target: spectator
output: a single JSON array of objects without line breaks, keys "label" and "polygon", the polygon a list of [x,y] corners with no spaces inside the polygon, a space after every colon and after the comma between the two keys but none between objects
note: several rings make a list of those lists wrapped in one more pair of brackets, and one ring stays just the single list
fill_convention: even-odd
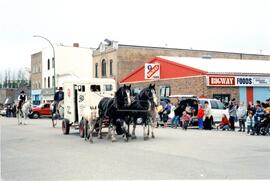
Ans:
[{"label": "spectator", "polygon": [[243,131],[244,133],[245,131],[245,127],[246,115],[247,113],[245,112],[247,112],[244,106],[244,102],[241,102],[237,110],[237,117],[239,121],[239,125],[240,127],[239,132]]},{"label": "spectator", "polygon": [[208,101],[205,101],[205,106],[204,110],[205,116],[204,125],[204,129],[209,130],[213,129],[212,128],[212,122],[211,107],[210,109]]},{"label": "spectator", "polygon": [[261,103],[258,99],[256,102],[255,112],[254,116],[255,126],[259,123],[261,118],[263,117],[264,113],[264,111],[261,105]]},{"label": "spectator", "polygon": [[182,117],[181,117],[183,128],[186,132],[189,123],[191,119],[191,116],[190,115],[185,112],[187,111],[184,111]]},{"label": "spectator", "polygon": [[249,102],[247,109],[247,113],[249,113],[251,111],[254,116],[255,112],[255,107],[252,102]]},{"label": "spectator", "polygon": [[198,120],[198,125],[199,129],[203,129],[203,124],[204,110],[202,106],[203,105],[199,105],[199,108],[197,116]]},{"label": "spectator", "polygon": [[224,114],[223,114],[221,122],[219,125],[220,129],[225,130],[229,130],[230,126],[230,123],[226,115]]},{"label": "spectator", "polygon": [[164,114],[162,116],[162,120],[164,123],[164,128],[168,127],[167,126],[167,122],[169,117],[168,115],[170,114],[171,110],[171,104],[169,100],[168,101],[162,114]]},{"label": "spectator", "polygon": [[269,114],[270,113],[266,114],[265,114],[261,120],[256,126],[255,124],[254,131],[250,134],[253,135],[256,133],[258,136],[260,133],[260,129],[263,127],[267,127],[270,121],[269,118],[270,120]]},{"label": "spectator", "polygon": [[237,117],[237,113],[235,112],[237,111],[235,103],[235,99],[232,99],[232,101],[230,103],[228,111],[229,111],[229,117],[230,115],[229,119],[231,127],[231,130],[234,131],[235,129],[235,122]]},{"label": "spectator", "polygon": [[187,114],[189,114],[191,117],[192,113],[192,109],[190,105],[189,104],[188,102],[185,109],[185,110]]},{"label": "spectator", "polygon": [[250,132],[250,131],[253,132],[253,128],[255,124],[253,113],[252,111],[249,111],[248,114],[246,121],[247,129],[247,134],[251,133]]}]

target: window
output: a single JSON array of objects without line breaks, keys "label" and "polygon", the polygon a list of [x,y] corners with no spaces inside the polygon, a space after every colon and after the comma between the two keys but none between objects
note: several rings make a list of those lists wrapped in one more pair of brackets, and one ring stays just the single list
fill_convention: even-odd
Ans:
[{"label": "window", "polygon": [[113,74],[113,60],[111,58],[110,63],[110,76],[114,75]]},{"label": "window", "polygon": [[44,88],[46,88],[46,82],[47,84],[46,79],[46,78],[44,78]]},{"label": "window", "polygon": [[52,78],[52,86],[55,86],[55,79],[53,75]]},{"label": "window", "polygon": [[211,99],[210,104],[211,102],[211,108],[214,109],[218,109],[218,106],[217,101],[212,101]]},{"label": "window", "polygon": [[50,59],[48,59],[47,67],[49,71],[50,69]]},{"label": "window", "polygon": [[171,92],[171,87],[168,85],[163,85],[165,86],[161,86],[160,91],[160,97],[166,97],[170,96]]},{"label": "window", "polygon": [[52,68],[56,67],[55,66],[55,60],[56,59],[52,58]]},{"label": "window", "polygon": [[106,91],[112,91],[112,85],[110,84],[106,84],[104,85],[103,86],[103,90]]},{"label": "window", "polygon": [[41,83],[42,82],[38,81],[38,89],[42,88],[41,87]]},{"label": "window", "polygon": [[48,88],[50,88],[50,77],[48,77]]},{"label": "window", "polygon": [[90,88],[91,92],[100,92],[101,88],[100,89],[100,85],[91,85]]},{"label": "window", "polygon": [[102,69],[101,67],[102,71],[102,77],[106,77],[106,62],[104,58],[102,61]]},{"label": "window", "polygon": [[213,94],[213,98],[216,99],[220,100],[222,103],[227,104],[229,103],[230,98],[230,94]]},{"label": "window", "polygon": [[82,92],[85,92],[85,85],[82,85]]},{"label": "window", "polygon": [[95,77],[98,78],[98,63],[96,63],[95,66]]}]

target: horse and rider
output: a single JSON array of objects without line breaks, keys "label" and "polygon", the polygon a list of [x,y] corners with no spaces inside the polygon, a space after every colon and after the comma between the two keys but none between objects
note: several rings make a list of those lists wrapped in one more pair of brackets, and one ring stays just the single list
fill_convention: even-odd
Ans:
[{"label": "horse and rider", "polygon": [[59,87],[57,92],[55,93],[54,97],[54,101],[52,111],[52,121],[53,127],[55,127],[57,123],[54,123],[55,118],[56,119],[63,118],[60,116],[62,116],[59,110],[59,109],[62,105],[64,100],[64,95],[63,88],[61,87]]},{"label": "horse and rider", "polygon": [[17,111],[18,124],[22,124],[21,120],[20,119],[20,118],[24,118],[24,124],[26,124],[26,120],[31,109],[31,105],[30,101],[27,100],[27,96],[24,91],[21,91],[19,96],[18,97],[18,98]]}]

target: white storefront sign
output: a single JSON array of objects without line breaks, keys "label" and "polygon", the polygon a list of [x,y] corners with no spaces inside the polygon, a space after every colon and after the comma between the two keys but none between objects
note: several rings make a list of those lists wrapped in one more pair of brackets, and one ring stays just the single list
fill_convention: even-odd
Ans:
[{"label": "white storefront sign", "polygon": [[235,84],[236,82],[236,86],[252,86],[254,87],[259,86],[266,87],[270,86],[270,77],[258,77],[242,76],[236,76],[235,79],[236,79]]},{"label": "white storefront sign", "polygon": [[150,63],[152,64],[146,63],[145,66],[145,79],[151,79],[153,80],[160,79],[160,64],[156,63]]},{"label": "white storefront sign", "polygon": [[207,79],[208,80],[207,83],[208,86],[235,86],[244,87],[242,86],[249,87],[247,86],[254,87],[269,87],[270,85],[270,77],[262,77],[244,76],[208,76]]}]

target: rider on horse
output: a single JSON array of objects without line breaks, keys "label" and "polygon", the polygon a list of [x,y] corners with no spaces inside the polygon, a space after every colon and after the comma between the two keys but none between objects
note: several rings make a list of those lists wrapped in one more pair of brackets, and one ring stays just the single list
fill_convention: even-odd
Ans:
[{"label": "rider on horse", "polygon": [[24,91],[21,91],[20,95],[18,96],[18,100],[19,102],[17,108],[19,110],[23,109],[22,108],[22,106],[27,100],[27,96],[26,96]]},{"label": "rider on horse", "polygon": [[64,100],[64,95],[63,88],[61,87],[59,87],[58,92],[56,92],[54,96],[54,100],[55,104],[54,103],[54,108],[53,112],[56,113],[57,111],[58,105],[60,101]]}]

